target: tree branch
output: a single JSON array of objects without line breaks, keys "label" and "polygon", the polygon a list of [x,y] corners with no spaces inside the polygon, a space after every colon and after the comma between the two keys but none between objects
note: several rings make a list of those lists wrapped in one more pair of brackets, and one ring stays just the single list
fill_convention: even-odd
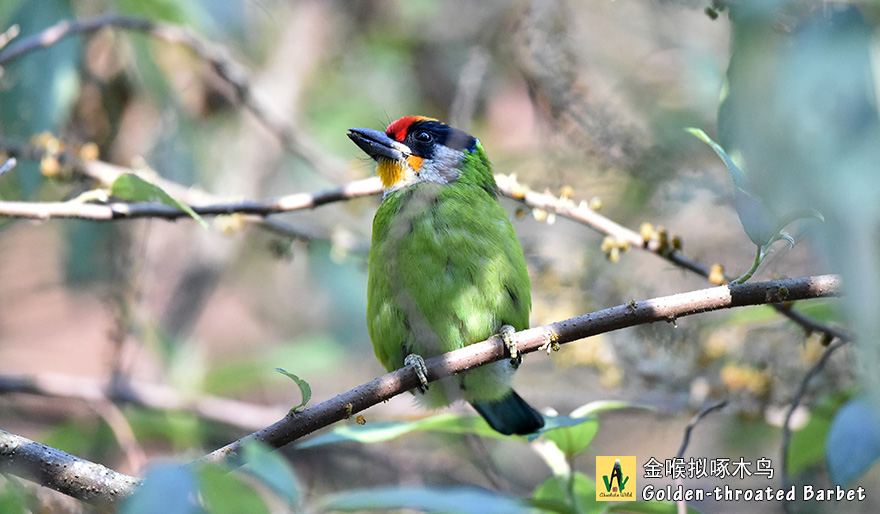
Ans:
[{"label": "tree branch", "polygon": [[119,473],[102,465],[79,458],[57,449],[43,445],[21,436],[0,430],[0,472],[14,474],[91,504],[103,507],[112,507],[133,491],[140,481],[136,478]]},{"label": "tree branch", "polygon": [[[551,211],[590,227],[598,232],[611,237],[615,240],[652,253],[668,261],[678,267],[691,271],[708,279],[711,272],[710,268],[687,257],[679,251],[657,239],[645,239],[642,235],[603,216],[592,209],[584,202],[576,203],[572,200],[534,191],[516,181],[512,176],[496,175],[500,191],[503,195],[521,202],[531,207]],[[821,323],[791,308],[790,303],[772,305],[776,311],[802,327],[808,332],[821,332],[829,343],[833,339],[849,339],[853,338],[847,331]]]},{"label": "tree branch", "polygon": [[[267,201],[224,202],[211,194],[159,177],[144,177],[190,206],[201,215],[213,215],[239,213],[259,216],[254,220],[269,230],[292,237],[317,238],[326,234],[304,234],[284,223],[267,217],[274,213],[315,207],[326,204],[381,193],[381,182],[375,177],[355,181],[341,187],[314,193],[299,193]],[[511,176],[495,174],[500,194],[535,208],[551,211],[588,226],[616,240],[650,252],[678,266],[709,279],[710,268],[685,256],[657,239],[646,239],[640,234],[596,212],[583,202],[576,204],[572,200],[534,191],[519,183]],[[0,216],[43,219],[55,217],[69,217],[102,220],[156,217],[171,220],[187,216],[184,212],[165,205],[123,203],[104,205],[89,204],[84,208],[76,208],[72,202],[59,202],[48,206],[44,203],[12,202],[0,202]],[[82,162],[74,153],[62,152],[58,156],[61,163],[108,186],[123,173],[138,173],[134,170],[99,161]],[[821,332],[827,342],[836,339],[852,340],[852,335],[845,330],[821,323],[791,308],[791,304],[779,304],[772,307],[808,332]],[[13,157],[39,160],[47,153],[44,149],[30,145],[22,145],[0,138],[0,149]]]},{"label": "tree branch", "polygon": [[[789,487],[790,481],[787,469],[789,458],[789,449],[792,430],[791,429],[791,420],[794,413],[806,394],[808,385],[812,378],[822,370],[833,353],[850,342],[850,339],[841,339],[827,347],[819,359],[814,365],[806,374],[801,382],[790,407],[786,414],[782,429],[781,456],[781,480],[782,488],[785,489]],[[790,503],[785,499],[783,499],[783,511],[787,513],[790,512]]]},{"label": "tree branch", "polygon": [[[623,328],[660,321],[674,322],[684,316],[721,309],[840,295],[840,278],[833,274],[776,281],[723,286],[630,303],[519,332],[515,336],[519,351],[525,353],[551,349],[559,345],[587,337]],[[98,505],[111,505],[132,492],[138,484],[137,480],[13,434],[0,431],[0,470],[27,478],[79,499]],[[382,376],[347,392],[297,413],[289,413],[285,418],[213,452],[196,461],[240,465],[238,457],[242,447],[247,441],[256,440],[277,448],[416,387],[420,382],[412,369],[403,368]],[[487,340],[426,360],[429,381],[433,381],[502,359],[506,357],[502,341],[497,335]]]},{"label": "tree branch", "polygon": [[[18,218],[46,220],[54,218],[72,218],[96,220],[111,220],[145,218],[157,218],[171,220],[190,217],[188,213],[168,205],[152,203],[132,203],[116,202],[104,204],[86,203],[75,201],[41,202],[0,201],[0,216]],[[377,194],[383,189],[377,176],[352,182],[344,186],[313,193],[298,193],[263,201],[242,201],[191,206],[192,210],[202,216],[239,214],[265,217],[273,214],[311,208],[332,202]]]},{"label": "tree branch", "polygon": [[[722,286],[643,301],[630,303],[519,332],[515,336],[520,353],[529,353],[595,335],[633,326],[660,321],[674,322],[678,318],[698,313],[728,308],[840,295],[840,279],[833,275],[818,276],[769,282]],[[270,426],[206,455],[200,462],[234,462],[243,444],[250,440],[258,440],[273,447],[280,447],[317,430],[416,387],[419,383],[416,375],[410,368],[402,368],[296,414],[291,414]],[[504,347],[499,337],[494,336],[487,340],[426,360],[430,382],[505,358]]]},{"label": "tree branch", "polygon": [[[381,191],[381,184],[377,177],[355,181],[341,187],[315,193],[299,193],[268,201],[264,207],[265,214],[245,218],[274,233],[297,239],[330,239],[329,231],[322,228],[296,226],[269,216],[273,208],[278,212],[310,208],[332,202],[375,194]],[[136,174],[161,188],[177,199],[197,210],[213,206],[214,214],[230,214],[228,208],[236,203],[261,204],[257,202],[236,202],[226,201],[195,187],[189,187],[164,178],[153,172],[141,171],[101,161],[84,161],[72,152],[63,151],[53,155],[62,166],[68,167],[75,172],[108,187],[120,176],[127,173]],[[59,202],[49,207],[42,207],[43,202],[11,202],[5,207],[9,212],[0,210],[0,216],[19,218],[44,219],[55,217],[101,220],[126,219],[141,217],[158,217],[168,219],[175,219],[186,216],[184,212],[161,204],[135,204],[119,203],[108,209],[106,205],[69,202]],[[22,159],[39,161],[49,153],[44,148],[29,144],[24,144],[0,137],[0,152]],[[88,205],[88,208],[79,208],[75,205]]]},{"label": "tree branch", "polygon": [[159,40],[188,47],[198,56],[209,63],[221,78],[231,85],[242,105],[256,117],[282,144],[290,152],[302,158],[314,169],[330,175],[339,181],[348,174],[340,164],[317,149],[315,143],[306,135],[258,98],[253,89],[246,68],[235,60],[223,46],[207,40],[188,28],[167,23],[155,22],[142,18],[117,15],[112,13],[78,20],[64,20],[38,33],[17,39],[0,52],[0,66],[7,65],[29,52],[43,48],[47,48],[72,35],[94,32],[108,27],[144,33]]}]

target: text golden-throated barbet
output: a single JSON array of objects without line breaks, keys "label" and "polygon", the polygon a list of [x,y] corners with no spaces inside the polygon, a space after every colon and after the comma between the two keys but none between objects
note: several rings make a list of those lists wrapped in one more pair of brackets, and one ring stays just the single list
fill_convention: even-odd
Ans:
[{"label": "text golden-throated barbet", "polygon": [[[360,128],[350,129],[348,137],[378,163],[377,172],[384,185],[384,197],[374,219],[369,265],[367,320],[369,332],[377,358],[390,371],[406,365],[414,367],[422,380],[421,394],[416,395],[424,406],[437,409],[461,398],[469,402],[495,430],[504,434],[528,434],[544,426],[543,417],[511,389],[511,380],[519,361],[511,333],[528,327],[531,304],[530,282],[522,249],[505,210],[496,200],[497,190],[490,163],[479,140],[437,120],[420,116],[406,116],[390,124],[384,131]],[[501,334],[512,357],[444,379],[428,388],[422,360],[487,339],[494,334]]]}]

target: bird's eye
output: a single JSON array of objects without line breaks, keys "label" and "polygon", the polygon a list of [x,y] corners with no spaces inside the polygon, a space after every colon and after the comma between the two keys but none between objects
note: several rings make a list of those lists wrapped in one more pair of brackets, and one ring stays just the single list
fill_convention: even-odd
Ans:
[{"label": "bird's eye", "polygon": [[420,131],[413,136],[415,141],[421,143],[425,144],[433,142],[433,136],[428,132],[424,131]]}]

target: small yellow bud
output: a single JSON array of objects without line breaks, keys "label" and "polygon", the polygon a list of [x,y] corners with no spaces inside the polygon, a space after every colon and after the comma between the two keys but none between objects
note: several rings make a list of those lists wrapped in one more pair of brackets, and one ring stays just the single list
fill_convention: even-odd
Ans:
[{"label": "small yellow bud", "polygon": [[601,246],[601,250],[605,253],[609,252],[611,248],[615,247],[615,239],[610,236],[606,236],[603,240]]},{"label": "small yellow bud", "polygon": [[31,137],[31,143],[35,146],[43,147],[45,148],[54,137],[50,132],[46,131],[35,135]]},{"label": "small yellow bud", "polygon": [[572,197],[574,193],[574,189],[571,185],[566,185],[561,187],[560,192],[560,198],[567,199],[573,198]]},{"label": "small yellow bud", "polygon": [[663,228],[658,228],[656,233],[659,244],[659,251],[664,252],[669,248],[669,235],[667,230]]},{"label": "small yellow bud", "polygon": [[648,242],[654,237],[655,231],[653,225],[646,222],[641,224],[640,229],[640,234],[644,243]]},{"label": "small yellow bud", "polygon": [[229,215],[219,215],[214,218],[214,227],[220,232],[227,235],[233,234],[241,230],[245,223],[244,217],[240,214],[233,214]]},{"label": "small yellow bud", "polygon": [[599,211],[602,207],[602,200],[597,196],[594,197],[589,200],[589,209],[593,210],[594,211]]},{"label": "small yellow bud", "polygon": [[716,285],[724,285],[727,281],[724,276],[724,269],[722,265],[716,263],[711,266],[708,278],[709,282]]},{"label": "small yellow bud", "polygon": [[366,424],[366,420],[364,416],[362,415],[358,415],[356,418],[356,420],[357,424],[361,425],[365,425]]},{"label": "small yellow bud", "polygon": [[607,253],[607,257],[610,262],[615,263],[619,261],[620,259],[620,248],[616,246],[612,248],[611,248],[609,252]]},{"label": "small yellow bud", "polygon": [[548,214],[546,210],[536,208],[532,210],[532,212],[533,216],[536,221],[542,222],[546,220],[548,216]]},{"label": "small yellow bud", "polygon": [[89,142],[81,146],[79,151],[79,155],[82,160],[87,162],[97,160],[99,156],[99,148],[97,144],[93,142]]},{"label": "small yellow bud", "polygon": [[43,175],[47,177],[55,177],[59,174],[61,170],[61,166],[57,158],[53,155],[46,155],[41,159],[40,166],[40,170]]},{"label": "small yellow bud", "polygon": [[623,375],[620,369],[615,366],[610,366],[603,369],[600,378],[600,385],[607,388],[612,388],[620,386],[622,381]]}]

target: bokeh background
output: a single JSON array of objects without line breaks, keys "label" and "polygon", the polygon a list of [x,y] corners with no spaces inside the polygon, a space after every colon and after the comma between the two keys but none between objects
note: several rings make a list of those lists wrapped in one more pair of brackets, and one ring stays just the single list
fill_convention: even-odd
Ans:
[{"label": "bokeh background", "polygon": [[[296,144],[288,145],[247,107],[236,90],[191,48],[130,29],[102,29],[29,52],[6,65],[0,78],[0,134],[2,140],[98,152],[98,159],[155,174],[228,200],[260,199],[330,188],[373,174],[373,166],[345,136],[348,127],[379,128],[405,114],[436,116],[480,138],[498,171],[534,189],[601,204],[601,213],[634,230],[647,222],[681,238],[684,254],[706,265],[721,264],[732,277],[747,271],[755,252],[733,206],[733,183],[722,161],[684,128],[701,127],[739,158],[755,155],[751,169],[770,206],[790,208],[794,198],[824,212],[826,225],[806,220],[789,227],[798,244],[777,243],[755,280],[841,271],[864,279],[865,321],[876,311],[874,277],[846,259],[861,254],[868,271],[876,264],[876,236],[864,247],[846,245],[876,228],[875,195],[877,98],[848,102],[877,76],[877,2],[554,1],[330,1],[2,0],[0,29],[18,24],[22,38],[65,20],[114,12],[187,27],[239,64],[253,96],[296,131]],[[65,395],[0,394],[1,427],[127,473],[142,475],[154,459],[190,460],[279,418],[300,399],[296,387],[273,369],[281,366],[308,381],[318,402],[382,374],[365,330],[366,266],[371,220],[380,198],[368,197],[278,216],[297,237],[266,231],[238,216],[216,217],[207,231],[192,221],[0,221],[0,376],[62,381]],[[651,408],[605,412],[591,450],[573,461],[576,468],[593,476],[594,455],[637,455],[640,463],[675,456],[690,416],[713,401],[730,401],[696,428],[686,456],[772,459],[776,478],[705,480],[701,485],[779,486],[781,425],[802,379],[823,353],[822,340],[763,306],[629,329],[573,343],[550,355],[530,354],[518,373],[516,388],[534,407],[564,414],[592,401],[616,399]],[[284,450],[303,485],[306,504],[340,490],[402,484],[473,484],[527,497],[551,472],[527,444],[418,432],[386,443],[333,445]],[[525,251],[532,283],[534,326],[623,303],[706,287],[706,280],[638,248],[609,260],[600,234],[572,221],[504,199]],[[846,347],[810,382],[805,402],[792,417],[796,433],[794,483],[829,484],[823,447],[831,417],[861,385],[853,351]],[[112,379],[167,386],[184,398],[227,397],[260,408],[229,413],[230,424],[206,420],[190,410],[158,410],[121,402],[70,400]],[[0,177],[2,199],[58,200],[72,198],[96,185],[60,164],[21,159],[16,169]],[[406,394],[363,413],[367,423],[411,420],[428,416]],[[807,302],[797,308],[825,323],[841,323],[847,307],[831,300]],[[702,512],[778,512],[779,505],[742,505],[711,501],[692,505]],[[76,512],[77,504],[43,490],[40,502]],[[792,85],[806,82],[834,99],[826,106]],[[841,512],[872,512],[878,500],[848,505]],[[790,83],[774,83],[778,63],[787,63]],[[773,98],[788,99],[803,110],[783,109]],[[876,468],[858,482],[878,484]],[[851,170],[834,157],[854,154]],[[834,506],[811,504],[799,508],[826,512]],[[793,162],[805,176],[785,175]]]}]

